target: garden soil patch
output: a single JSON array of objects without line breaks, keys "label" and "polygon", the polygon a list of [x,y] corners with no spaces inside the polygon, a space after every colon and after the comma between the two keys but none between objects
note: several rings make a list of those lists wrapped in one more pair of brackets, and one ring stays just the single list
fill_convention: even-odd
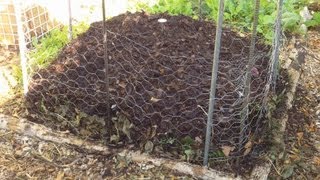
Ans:
[{"label": "garden soil patch", "polygon": [[[284,151],[277,157],[269,177],[271,179],[319,179],[320,165],[320,85],[320,50],[320,36],[319,31],[311,30],[308,33],[308,39],[304,38],[297,38],[289,44],[284,52],[287,53],[291,51],[300,53],[303,61],[299,63],[294,60],[292,64],[300,64],[293,66],[302,70],[301,76],[299,79],[296,90],[292,108],[288,112],[288,119],[284,136]],[[293,43],[297,44],[301,44],[297,49]],[[281,111],[280,107],[276,112]],[[287,58],[291,56],[283,56]]]},{"label": "garden soil patch", "polygon": [[[28,118],[60,130],[68,130],[74,133],[92,138],[100,139],[108,134],[114,136],[107,136],[107,140],[117,142],[124,140],[138,142],[150,140],[160,137],[181,137],[190,136],[204,141],[204,136],[209,97],[215,33],[215,26],[209,22],[197,21],[185,16],[171,16],[164,14],[150,16],[144,13],[129,13],[112,18],[106,22],[107,32],[107,45],[108,75],[105,74],[103,23],[99,22],[93,23],[87,32],[81,35],[64,48],[56,60],[48,67],[39,71],[32,76],[27,97]],[[214,129],[218,136],[213,138],[216,144],[232,146],[239,142],[239,120],[242,103],[235,103],[241,98],[240,93],[249,53],[250,38],[239,34],[229,29],[223,29],[222,44],[219,67]],[[251,86],[252,92],[250,96],[255,101],[260,102],[266,83],[268,67],[268,46],[257,44],[254,71]],[[107,91],[110,92],[113,119],[106,119],[107,105]],[[254,130],[255,122],[247,122],[248,134]],[[253,109],[250,118],[257,117],[257,113]],[[109,90],[105,82],[107,77],[110,82]],[[166,22],[158,22],[162,17]]]}]

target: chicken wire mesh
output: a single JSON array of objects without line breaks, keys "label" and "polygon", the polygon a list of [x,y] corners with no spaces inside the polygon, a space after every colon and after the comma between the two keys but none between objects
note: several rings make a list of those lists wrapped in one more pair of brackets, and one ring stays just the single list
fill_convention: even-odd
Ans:
[{"label": "chicken wire mesh", "polygon": [[[210,83],[212,76],[212,61],[214,53],[216,27],[210,22],[200,21],[184,16],[170,16],[166,14],[150,15],[146,13],[127,13],[112,18],[106,22],[106,47],[104,43],[103,22],[92,23],[88,31],[71,41],[48,67],[37,69],[30,74],[28,91],[26,98],[27,115],[31,120],[45,124],[60,130],[68,130],[78,135],[95,139],[106,139],[108,144],[120,144],[135,143],[145,147],[147,141],[158,145],[173,138],[181,144],[189,136],[194,142],[192,146],[202,149],[204,144],[207,115],[209,103]],[[223,27],[215,99],[209,157],[211,159],[228,159],[248,155],[252,150],[254,139],[262,126],[265,108],[270,85],[270,55],[271,47],[257,40],[254,51],[250,58],[250,34],[242,34],[228,28]],[[250,93],[245,96],[246,77],[248,62],[252,57],[253,61],[250,71],[252,76],[250,82]],[[200,150],[199,154],[193,154],[201,160],[204,153]],[[111,118],[106,117],[109,109],[111,113]],[[162,147],[164,151],[173,144],[166,147]],[[110,94],[110,102],[106,101]],[[109,62],[106,67],[106,57]],[[105,83],[108,78],[109,84]],[[249,99],[248,104],[245,97]]]},{"label": "chicken wire mesh", "polygon": [[[195,21],[187,17],[171,17],[165,14],[161,15],[149,16],[143,13],[138,13],[118,16],[107,22],[108,31],[107,54],[109,61],[109,74],[105,76],[105,71],[102,26],[101,22],[93,23],[88,31],[75,40],[64,49],[55,62],[46,69],[42,69],[31,78],[27,99],[30,103],[29,111],[47,117],[51,115],[70,129],[90,129],[91,126],[105,126],[104,119],[107,111],[106,100],[107,92],[110,92],[114,118],[110,121],[112,125],[106,129],[102,128],[98,131],[92,132],[91,137],[100,137],[109,131],[115,141],[126,139],[138,142],[160,137],[170,137],[181,138],[186,136],[197,137],[204,139],[205,121],[208,108],[212,61],[214,32],[215,28],[211,23]],[[239,120],[241,115],[245,69],[248,59],[250,40],[242,37],[228,29],[224,29],[221,53],[221,60],[219,72],[213,130],[213,144],[219,148],[223,145],[235,146],[239,144],[240,128]],[[250,116],[246,121],[246,135],[247,139],[259,114],[268,71],[268,46],[257,45],[253,74],[250,110]],[[106,89],[105,77],[110,80],[109,89]],[[168,22],[158,23],[161,18]],[[91,121],[89,116],[95,117]]]}]

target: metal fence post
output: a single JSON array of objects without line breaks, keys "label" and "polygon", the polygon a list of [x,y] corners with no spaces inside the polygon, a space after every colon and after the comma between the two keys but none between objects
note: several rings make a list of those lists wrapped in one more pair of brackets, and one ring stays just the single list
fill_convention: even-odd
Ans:
[{"label": "metal fence post", "polygon": [[[106,95],[107,107],[106,112],[107,110],[107,118],[105,124],[106,128],[107,128],[111,127],[111,112],[110,108],[111,108],[110,104],[110,100],[109,83],[109,72],[108,68],[109,66],[109,62],[107,48],[107,38],[106,23],[106,19],[105,4],[105,0],[102,0],[102,4],[103,26],[103,34],[104,40],[103,38],[104,48],[104,62],[105,68],[104,66],[105,72],[105,84],[107,93]],[[107,132],[110,133],[110,131]],[[109,134],[110,136],[112,135],[110,134]]]},{"label": "metal fence post", "polygon": [[239,146],[240,150],[243,142],[244,142],[244,138],[245,134],[244,134],[246,123],[245,123],[249,116],[249,110],[250,98],[252,73],[251,72],[254,65],[255,64],[254,59],[255,46],[257,33],[258,20],[259,16],[260,4],[260,0],[255,0],[254,18],[252,27],[253,27],[251,38],[248,61],[245,78],[244,91],[244,100],[241,114],[240,127],[240,141]]},{"label": "metal fence post", "polygon": [[68,39],[71,40],[72,40],[73,36],[72,23],[72,19],[71,4],[71,0],[68,0],[68,12],[69,20],[68,35]]},{"label": "metal fence post", "polygon": [[271,67],[270,80],[272,83],[272,89],[275,90],[276,83],[276,79],[278,74],[279,56],[281,35],[281,24],[282,14],[283,0],[278,0],[277,9],[277,15],[275,27],[275,33],[273,41],[273,50],[271,58]]},{"label": "metal fence post", "polygon": [[224,4],[224,0],[219,0],[218,21],[217,20],[216,34],[215,41],[214,54],[212,70],[211,87],[210,92],[209,107],[207,121],[206,136],[205,143],[204,156],[204,160],[203,162],[204,166],[208,166],[209,149],[211,141],[211,137],[213,120],[213,116],[215,100],[215,96],[216,90],[218,70],[221,41],[222,30],[223,20]]},{"label": "metal fence post", "polygon": [[28,92],[28,78],[27,63],[27,59],[26,54],[27,50],[23,27],[22,21],[21,18],[22,13],[20,5],[21,5],[21,1],[19,0],[15,0],[17,1],[13,1],[14,3],[15,14],[17,26],[18,34],[19,47],[20,57],[20,61],[22,73],[23,92],[25,96]]}]

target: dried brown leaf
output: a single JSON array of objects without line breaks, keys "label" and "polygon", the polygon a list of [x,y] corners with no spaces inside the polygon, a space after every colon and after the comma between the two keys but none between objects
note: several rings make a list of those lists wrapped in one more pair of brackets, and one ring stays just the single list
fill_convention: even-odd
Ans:
[{"label": "dried brown leaf", "polygon": [[250,141],[249,141],[245,144],[244,148],[245,146],[245,149],[252,148],[253,143]]},{"label": "dried brown leaf", "polygon": [[247,148],[244,152],[243,154],[244,156],[248,155],[251,151],[251,148]]},{"label": "dried brown leaf", "polygon": [[228,157],[231,151],[232,151],[236,148],[233,146],[223,146],[221,147],[222,151],[226,157]]},{"label": "dried brown leaf", "polygon": [[59,171],[55,179],[56,180],[63,180],[64,176],[65,175],[63,171]]},{"label": "dried brown leaf", "polygon": [[147,141],[145,145],[144,146],[144,151],[148,153],[152,152],[153,148],[154,148],[154,144],[150,141]]},{"label": "dried brown leaf", "polygon": [[298,145],[301,146],[301,141],[303,137],[304,133],[303,132],[299,132],[296,134],[297,136]]},{"label": "dried brown leaf", "polygon": [[316,155],[313,159],[313,164],[317,165],[315,166],[320,166],[320,157],[316,157]]}]

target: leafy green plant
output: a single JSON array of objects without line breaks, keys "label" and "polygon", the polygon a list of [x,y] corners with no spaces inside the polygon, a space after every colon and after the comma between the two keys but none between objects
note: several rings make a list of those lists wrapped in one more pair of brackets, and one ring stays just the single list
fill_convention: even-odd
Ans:
[{"label": "leafy green plant", "polygon": [[[150,13],[160,13],[167,12],[172,15],[176,15],[181,14],[190,16],[197,19],[199,16],[198,12],[200,12],[198,9],[201,8],[201,12],[206,18],[216,21],[218,14],[218,6],[219,0],[203,0],[203,4],[199,4],[199,0],[158,0],[154,6],[148,6],[147,3],[138,3],[139,8],[140,8]],[[254,8],[254,0],[249,1],[245,0],[225,0],[224,18],[225,24],[231,25],[232,27],[241,31],[247,31],[252,29],[252,24]],[[263,36],[266,42],[271,42],[273,37],[275,19],[276,19],[277,0],[260,0],[260,7],[257,32]],[[300,28],[303,23],[299,14],[299,11],[311,1],[308,0],[288,0],[284,1],[282,22],[284,31],[295,33],[302,33],[301,28]],[[306,23],[307,27],[313,27],[317,25],[320,19],[317,13],[313,20]]]},{"label": "leafy green plant", "polygon": [[315,27],[320,26],[320,12],[316,12],[313,14],[313,18],[312,19],[305,22],[306,26],[309,27]]},{"label": "leafy green plant", "polygon": [[13,76],[16,80],[18,84],[22,84],[22,71],[20,66],[19,65],[15,65],[15,64],[11,66],[12,70],[12,74]]},{"label": "leafy green plant", "polygon": [[[68,26],[67,28],[66,26],[61,29],[55,29],[51,31],[46,35],[39,40],[35,39],[33,39],[32,44],[33,49],[28,55],[29,62],[28,63],[28,73],[31,74],[38,69],[47,67],[57,56],[61,49],[68,43],[69,43],[68,34]],[[75,39],[79,34],[80,34],[86,31],[89,27],[89,25],[83,22],[78,24],[73,27],[73,35]],[[16,65],[12,67],[13,69],[13,76],[16,78],[17,82],[22,83],[22,74],[21,67]]]},{"label": "leafy green plant", "polygon": [[217,159],[215,158],[221,158],[225,157],[224,153],[220,150],[216,150],[218,151],[211,151],[209,154],[209,158]]},{"label": "leafy green plant", "polygon": [[[192,5],[190,1],[186,0],[160,0],[158,4],[155,6],[154,7],[154,11],[157,12],[167,12],[174,15],[179,14],[189,15],[191,16],[193,14]],[[183,4],[185,6],[180,6]]]},{"label": "leafy green plant", "polygon": [[185,160],[189,161],[188,162],[192,159],[195,154],[195,149],[194,151],[193,147],[195,143],[195,141],[189,136],[184,137],[181,141],[181,145],[183,153],[185,157]]},{"label": "leafy green plant", "polygon": [[188,162],[194,160],[198,158],[202,155],[202,147],[200,150],[199,142],[196,142],[200,140],[195,140],[193,139],[189,136],[185,136],[184,138],[180,139],[179,140],[175,138],[169,137],[162,138],[159,142],[160,148],[161,146],[164,151],[174,152],[172,153],[177,154],[181,157],[181,159],[188,161]]},{"label": "leafy green plant", "polygon": [[[36,38],[32,43],[34,50],[29,54],[30,60],[30,64],[31,68],[35,68],[36,67],[41,68],[45,67],[51,63],[53,59],[57,56],[61,49],[69,42],[68,35],[68,27],[64,26],[61,30],[57,29],[52,30],[48,35],[40,39],[39,42]],[[89,26],[85,23],[81,23],[73,27],[73,36],[76,37],[81,33],[87,30]]]}]

